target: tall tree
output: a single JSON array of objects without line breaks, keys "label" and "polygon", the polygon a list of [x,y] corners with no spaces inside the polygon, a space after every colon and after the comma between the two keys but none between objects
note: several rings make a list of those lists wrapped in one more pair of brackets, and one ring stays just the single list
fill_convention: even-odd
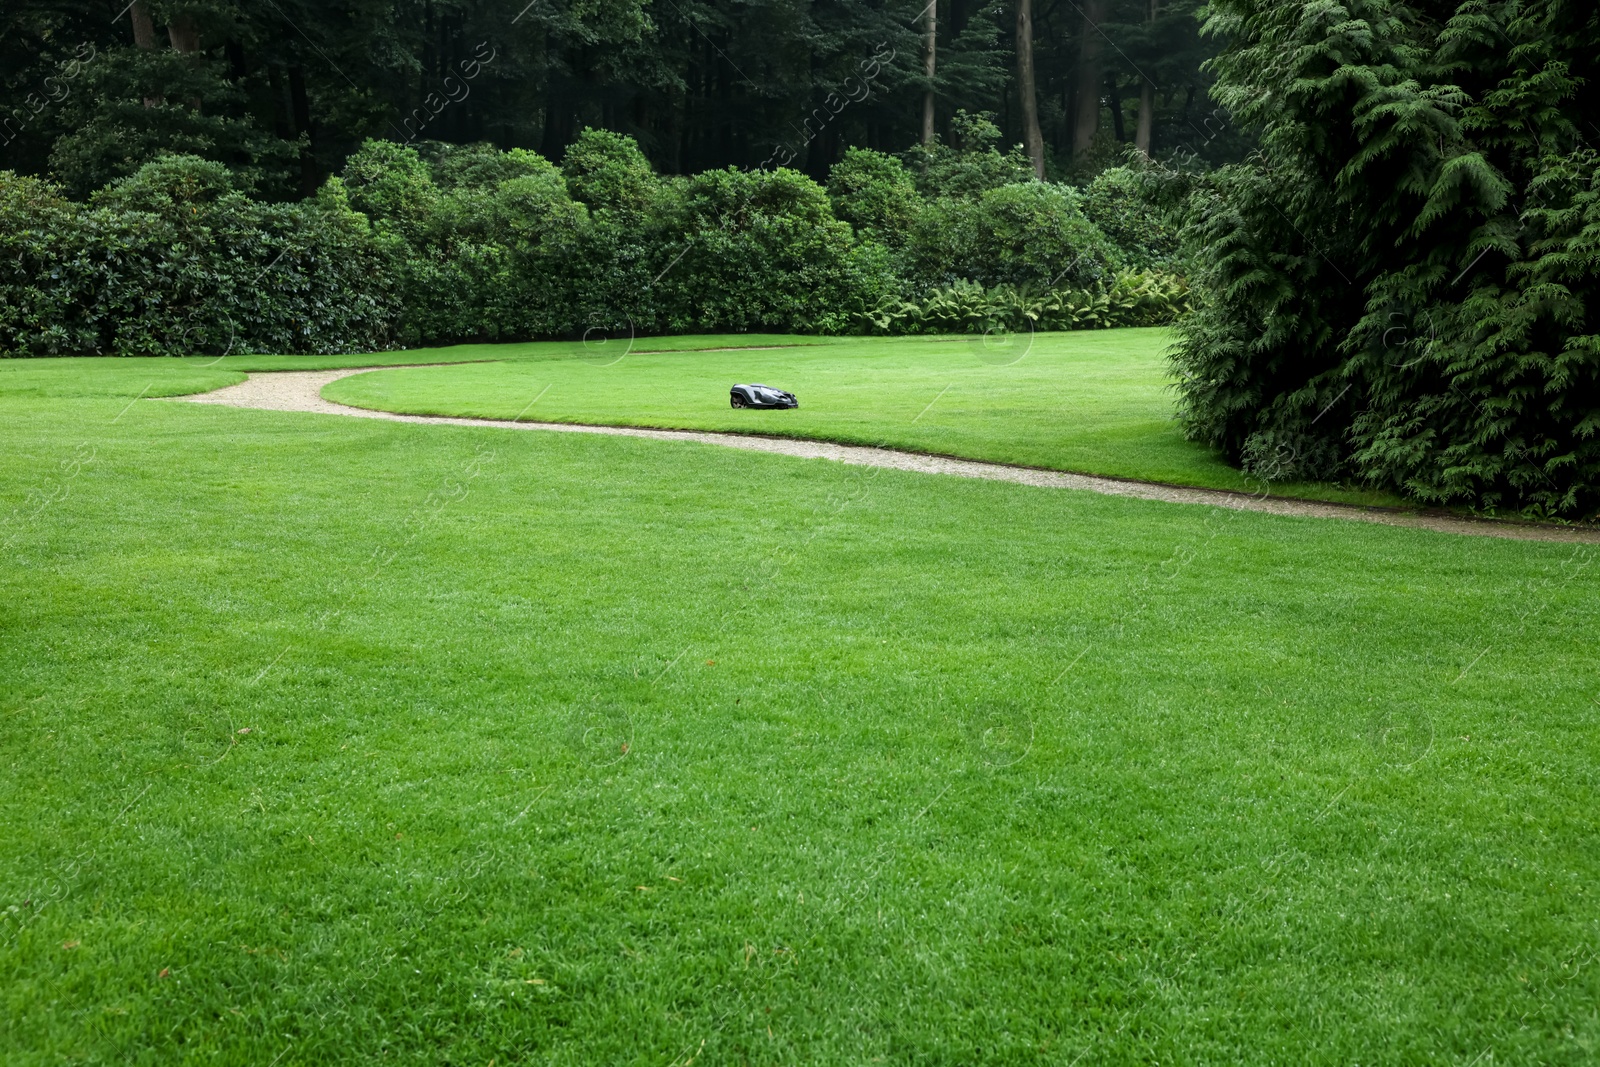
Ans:
[{"label": "tall tree", "polygon": [[935,117],[935,95],[934,82],[937,71],[937,0],[929,0],[923,11],[923,73],[927,83],[922,99],[921,144],[931,146],[936,136]]},{"label": "tall tree", "polygon": [[1045,175],[1044,146],[1040,127],[1034,59],[1032,0],[1016,0],[1016,51],[1019,93],[1025,146],[1037,178],[1042,180]]},{"label": "tall tree", "polygon": [[[1214,76],[1204,66],[1227,38],[1220,25],[1214,24],[1212,35],[1201,35],[1202,0],[1117,0],[1107,5],[1095,35],[1101,43],[1100,64],[1109,73],[1103,85],[1110,94],[1113,123],[1120,107],[1133,106],[1132,143],[1144,154],[1166,157],[1175,155],[1215,167],[1242,158],[1250,148],[1248,132],[1207,101]],[[1126,136],[1119,127],[1118,141]]]},{"label": "tall tree", "polygon": [[[1198,0],[1160,0],[1160,19],[1151,25],[1145,0],[830,0],[539,0],[271,0],[116,0],[109,9],[63,0],[5,0],[0,9],[0,165],[28,173],[52,172],[83,194],[165,152],[194,152],[242,171],[268,197],[306,196],[368,138],[529,147],[557,159],[587,125],[633,136],[658,169],[681,173],[728,166],[790,165],[821,177],[851,144],[897,152],[944,135],[955,111],[991,115],[1006,144],[1024,143],[1036,173],[1046,157],[1068,158],[1076,125],[1091,140],[1107,94],[1153,92],[1142,111],[1154,150],[1180,140],[1181,103],[1207,87],[1197,65],[1216,49],[1196,36]],[[1084,49],[1099,54],[1100,74],[1081,72]]]},{"label": "tall tree", "polygon": [[1216,95],[1232,121],[1261,131],[1257,153],[1207,174],[1187,203],[1200,299],[1173,346],[1186,431],[1254,467],[1297,479],[1352,475],[1426,501],[1592,518],[1600,511],[1600,155],[1588,144],[1600,91],[1591,76],[1600,50],[1600,16],[1593,5],[1549,0],[1487,5],[1472,1],[1414,6],[1367,0],[1338,5],[1291,5],[1272,0],[1211,0],[1210,25],[1229,34],[1228,48],[1215,60]]},{"label": "tall tree", "polygon": [[[1138,77],[1140,88],[1137,123],[1135,135],[1135,145],[1138,151],[1148,157],[1151,151],[1151,142],[1154,123],[1155,97],[1155,86],[1148,75],[1140,71]],[[1159,0],[1147,0],[1147,25],[1154,25],[1159,15]]]},{"label": "tall tree", "polygon": [[142,50],[154,49],[155,43],[155,32],[152,18],[146,0],[135,0],[130,5],[128,10],[130,17],[135,45]]},{"label": "tall tree", "polygon": [[1104,81],[1103,58],[1103,32],[1101,25],[1105,18],[1108,0],[1084,0],[1076,78],[1076,101],[1073,133],[1072,154],[1076,161],[1088,153],[1097,132],[1101,108],[1101,92]]}]

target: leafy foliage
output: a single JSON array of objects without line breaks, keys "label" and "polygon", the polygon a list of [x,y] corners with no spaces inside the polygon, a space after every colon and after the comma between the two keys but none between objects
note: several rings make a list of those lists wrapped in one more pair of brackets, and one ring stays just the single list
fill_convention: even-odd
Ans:
[{"label": "leafy foliage", "polygon": [[633,139],[608,131],[587,128],[565,154],[562,169],[574,199],[594,209],[602,209],[638,217],[652,208],[659,184],[650,164]]},{"label": "leafy foliage", "polygon": [[898,158],[868,149],[850,148],[829,173],[828,190],[836,216],[852,225],[859,233],[875,237],[894,247],[903,245],[921,207],[920,197],[910,174]]},{"label": "leafy foliage", "polygon": [[963,277],[988,285],[1010,284],[1048,287],[1063,281],[1083,287],[1110,278],[1123,258],[1103,233],[1083,215],[1077,194],[1068,187],[1029,180],[986,190],[973,199],[942,197],[929,203],[917,216],[908,246],[909,270],[914,279],[925,284],[948,284]]},{"label": "leafy foliage", "polygon": [[[1000,148],[1023,140],[1017,104],[1014,5],[993,0],[946,0],[938,6],[935,71],[923,67],[923,0],[679,0],[659,5],[637,0],[434,0],[418,2],[286,0],[144,0],[103,5],[47,0],[8,0],[0,16],[0,166],[61,181],[78,197],[165,154],[195,154],[243,171],[269,200],[308,197],[369,138],[526,148],[558,160],[590,123],[632,138],[658,171],[678,175],[774,160],[821,180],[852,145],[898,151],[920,140],[923,96],[933,91],[936,131],[944,142],[970,152],[983,114]],[[1200,68],[1215,46],[1198,35],[1197,0],[1102,0],[1094,5],[1037,5],[1034,55],[1045,138],[1058,176],[1070,170],[1077,98],[1087,92],[1104,103],[1094,121],[1107,141],[1129,142],[1147,89],[1157,153],[1170,155],[1200,121],[1208,75]],[[1102,44],[1103,79],[1082,75],[1085,44]],[[1236,139],[1207,137],[1196,145],[1208,159],[1222,146],[1237,156]],[[69,66],[74,56],[91,57],[81,70]]]},{"label": "leafy foliage", "polygon": [[1199,311],[1182,324],[1176,354],[1187,430],[1236,458],[1258,454],[1269,440],[1298,453],[1307,476],[1350,475],[1430,501],[1581,517],[1600,510],[1600,287],[1596,270],[1597,160],[1583,133],[1600,101],[1588,72],[1600,50],[1600,13],[1562,0],[1471,1],[1425,10],[1380,0],[1298,6],[1243,0],[1217,0],[1208,27],[1232,42],[1216,63],[1219,99],[1238,119],[1260,130],[1261,154],[1213,173],[1192,194],[1185,238],[1198,260]]},{"label": "leafy foliage", "polygon": [[1119,274],[1108,286],[1045,289],[1031,286],[999,285],[987,288],[970,280],[931,290],[923,299],[888,301],[863,316],[864,323],[875,333],[981,333],[996,330],[1067,330],[1164,325],[1191,311],[1188,286],[1181,277],[1153,272],[1127,272]]},{"label": "leafy foliage", "polygon": [[683,199],[665,227],[668,240],[658,254],[674,253],[675,262],[666,262],[655,288],[659,293],[659,324],[668,331],[745,329],[779,325],[805,332],[841,332],[894,282],[886,258],[874,244],[855,245],[850,225],[834,218],[824,189],[792,169],[746,172],[731,168],[699,174],[685,183]]},{"label": "leafy foliage", "polygon": [[983,321],[1028,321],[1058,329],[1164,321],[1173,315],[1170,285],[1115,276],[1124,256],[1084,214],[1075,190],[1034,180],[988,187],[969,197],[920,198],[908,169],[895,157],[856,149],[835,169],[830,192],[795,170],[715,170],[687,178],[657,176],[636,144],[614,133],[590,130],[579,136],[559,167],[535,153],[487,146],[367,141],[311,201],[276,205],[251,198],[248,174],[197,156],[162,156],[78,204],[40,180],[6,175],[0,229],[8,302],[0,317],[0,350],[9,354],[308,351],[604,334],[771,330],[838,334],[877,320],[879,329],[967,329],[970,309],[941,312],[942,302],[972,303]]},{"label": "leafy foliage", "polygon": [[925,197],[977,198],[987,191],[1009,184],[1030,181],[1034,176],[1033,168],[1019,144],[1003,153],[997,148],[1002,136],[992,113],[971,114],[959,109],[952,120],[952,143],[937,141],[929,145],[917,145],[906,153],[919,190]]},{"label": "leafy foliage", "polygon": [[1105,169],[1084,187],[1081,199],[1081,210],[1120,250],[1131,265],[1142,268],[1177,269],[1181,261],[1179,231],[1166,210],[1149,194],[1136,169],[1126,166]]},{"label": "leafy foliage", "polygon": [[68,128],[52,145],[49,170],[79,196],[133,173],[145,163],[168,154],[189,154],[229,163],[251,183],[261,182],[287,190],[295,162],[304,144],[304,137],[282,138],[263,128],[249,112],[247,96],[219,65],[194,62],[194,57],[174,51],[111,47],[101,53],[63,102],[61,118]]},{"label": "leafy foliage", "polygon": [[317,198],[295,204],[262,204],[231,188],[226,167],[192,157],[169,157],[104,190],[91,206],[70,202],[56,185],[0,172],[0,351],[24,355],[214,353],[238,351],[335,352],[376,348],[388,343],[396,308],[365,219],[351,208],[338,182],[331,182]]}]

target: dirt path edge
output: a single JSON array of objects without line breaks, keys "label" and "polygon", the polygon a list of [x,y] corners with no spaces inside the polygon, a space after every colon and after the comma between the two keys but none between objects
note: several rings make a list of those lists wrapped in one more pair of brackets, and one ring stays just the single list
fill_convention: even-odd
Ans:
[{"label": "dirt path edge", "polygon": [[320,390],[334,381],[367,371],[398,369],[401,365],[309,371],[270,371],[250,373],[246,381],[205,393],[169,398],[178,401],[280,411],[305,412],[420,424],[468,426],[636,437],[668,441],[685,441],[812,459],[820,459],[913,472],[1003,481],[1042,488],[1062,488],[1178,504],[1198,504],[1278,515],[1371,522],[1460,535],[1577,543],[1600,543],[1600,529],[1465,518],[1428,511],[1369,507],[1249,494],[1090,475],[873,446],[848,445],[818,440],[717,431],[700,431],[511,420],[412,415],[350,407],[323,399]]}]

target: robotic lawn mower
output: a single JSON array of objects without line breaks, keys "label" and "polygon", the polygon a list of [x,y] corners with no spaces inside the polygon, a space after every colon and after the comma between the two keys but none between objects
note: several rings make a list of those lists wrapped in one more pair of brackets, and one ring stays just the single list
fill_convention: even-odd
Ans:
[{"label": "robotic lawn mower", "polygon": [[794,394],[764,385],[756,384],[737,384],[730,389],[730,404],[732,408],[792,409],[798,407],[798,402]]}]

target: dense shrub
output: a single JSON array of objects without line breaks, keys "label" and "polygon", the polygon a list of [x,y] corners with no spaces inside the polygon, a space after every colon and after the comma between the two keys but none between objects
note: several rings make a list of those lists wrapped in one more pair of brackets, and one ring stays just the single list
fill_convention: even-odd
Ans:
[{"label": "dense shrub", "polygon": [[1081,200],[1082,211],[1120,251],[1129,265],[1141,269],[1176,269],[1180,262],[1179,227],[1174,223],[1168,210],[1153,199],[1137,171],[1126,165],[1104,169],[1084,188]]},{"label": "dense shrub", "polygon": [[395,309],[365,218],[352,210],[336,182],[316,198],[296,204],[261,204],[235,190],[225,167],[193,157],[165,157],[101,191],[88,206],[68,201],[51,185],[0,172],[0,351],[18,354],[108,354],[221,353],[230,351],[333,352],[376,348],[388,344]]},{"label": "dense shrub", "polygon": [[[976,299],[981,316],[1062,328],[1165,319],[1169,313],[1133,315],[1115,271],[1123,256],[1083,212],[1076,190],[1018,178],[1017,160],[994,149],[992,123],[961,117],[962,147],[929,151],[916,160],[920,179],[897,158],[853,148],[833,171],[828,190],[795,170],[719,170],[688,177],[658,177],[631,139],[596,129],[583,132],[558,166],[532,152],[479,145],[365,143],[314,198],[288,205],[253,200],[241,171],[191,156],[163,156],[78,203],[47,183],[5,175],[0,181],[0,350],[7,354],[316,351],[584,335],[588,331],[846,331],[877,320],[879,329],[967,328],[967,313],[908,312]],[[925,200],[916,185],[939,174],[956,194]]]},{"label": "dense shrub", "polygon": [[395,279],[400,311],[395,329],[403,344],[413,345],[468,340],[492,341],[565,334],[573,325],[574,278],[570,265],[580,257],[588,219],[584,207],[570,200],[561,172],[537,154],[520,150],[504,153],[482,147],[407,146],[369,140],[348,162],[343,176],[355,204],[369,214],[388,274]]},{"label": "dense shrub", "polygon": [[353,206],[386,229],[402,233],[410,240],[426,233],[437,210],[440,193],[429,168],[415,148],[390,142],[369,140],[347,161],[342,177]]},{"label": "dense shrub", "polygon": [[562,167],[572,197],[593,210],[608,210],[624,216],[640,218],[651,212],[660,194],[660,183],[647,159],[632,139],[609,131],[586,129],[566,152]]},{"label": "dense shrub", "polygon": [[855,243],[850,226],[834,218],[825,190],[804,175],[788,169],[749,172],[731,169],[701,173],[688,181],[665,232],[660,280],[654,283],[659,309],[656,325],[669,331],[783,328],[812,332],[842,332],[895,284],[880,245]]},{"label": "dense shrub", "polygon": [[430,141],[418,143],[418,155],[428,164],[429,173],[437,187],[444,190],[473,189],[487,191],[495,189],[503,182],[516,178],[546,172],[553,169],[547,160],[535,153],[522,149],[503,151],[486,144],[457,145]]},{"label": "dense shrub", "polygon": [[588,210],[588,226],[581,228],[581,244],[565,267],[571,279],[572,298],[569,307],[573,332],[660,332],[661,314],[655,280],[684,245],[681,221],[682,183],[658,178],[633,140],[608,131],[587,129],[568,150],[561,166],[571,197]]},{"label": "dense shrub", "polygon": [[485,212],[506,250],[503,268],[494,278],[493,291],[487,300],[486,323],[502,338],[553,337],[580,331],[588,320],[584,309],[595,302],[610,307],[610,293],[597,282],[614,258],[595,253],[596,230],[584,205],[571,200],[561,173],[545,160],[531,153],[530,173],[499,183]]},{"label": "dense shrub", "polygon": [[95,351],[77,308],[79,294],[64,274],[79,245],[78,206],[67,201],[59,188],[41,180],[0,171],[0,350],[7,354],[44,355],[78,351]]},{"label": "dense shrub", "polygon": [[1219,100],[1239,123],[1262,132],[1260,154],[1210,175],[1192,192],[1186,238],[1198,261],[1199,310],[1182,325],[1176,354],[1186,430],[1243,462],[1280,449],[1299,457],[1302,477],[1343,473],[1429,501],[1581,517],[1600,511],[1600,160],[1582,141],[1600,98],[1591,69],[1600,41],[1594,7],[1549,0],[1436,4],[1426,11],[1382,0],[1291,6],[1255,0],[1212,0],[1212,28],[1231,42],[1216,62]]},{"label": "dense shrub", "polygon": [[1087,288],[998,285],[988,288],[968,280],[932,290],[917,300],[888,300],[862,317],[863,325],[872,332],[899,334],[983,332],[996,329],[1072,330],[1168,324],[1190,310],[1188,286],[1180,276],[1151,272],[1123,272],[1108,283]]},{"label": "dense shrub", "polygon": [[897,157],[861,148],[850,148],[829,172],[828,192],[837,217],[851,225],[858,234],[879,239],[894,249],[903,246],[915,221],[921,201],[911,175]]},{"label": "dense shrub", "polygon": [[930,199],[940,197],[975,198],[988,190],[1033,179],[1035,175],[1031,163],[1019,145],[1002,154],[997,146],[1002,134],[990,113],[971,114],[959,109],[952,121],[953,144],[918,145],[906,154],[919,194]]},{"label": "dense shrub", "polygon": [[991,188],[972,199],[945,197],[926,204],[916,218],[907,251],[912,279],[924,285],[945,285],[964,279],[986,285],[1085,286],[1108,280],[1120,264],[1121,255],[1101,231],[1081,213],[1078,194],[1069,187],[1030,181]]},{"label": "dense shrub", "polygon": [[834,332],[845,328],[892,284],[879,249],[854,242],[850,226],[835,219],[823,188],[795,171],[715,171],[676,181],[658,179],[631,139],[590,129],[573,145],[560,168],[524,152],[520,174],[488,189],[481,183],[442,188],[439,172],[452,161],[447,157],[430,167],[416,149],[372,141],[352,158],[344,175],[359,203],[369,210],[403,297],[399,333],[407,343],[580,334],[592,329],[650,332],[771,329]]}]

